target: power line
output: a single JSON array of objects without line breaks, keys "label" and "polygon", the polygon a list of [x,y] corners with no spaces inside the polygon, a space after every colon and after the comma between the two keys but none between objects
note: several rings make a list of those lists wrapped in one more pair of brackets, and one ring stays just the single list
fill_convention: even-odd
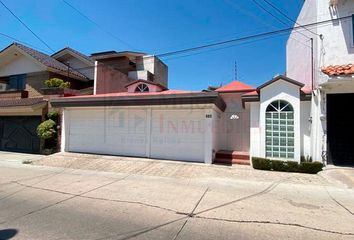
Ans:
[{"label": "power line", "polygon": [[[229,0],[224,0],[225,2],[225,3],[229,4],[229,5],[237,10],[240,10],[242,12],[258,21],[259,21],[265,25],[270,27],[272,28],[276,28],[275,26],[266,22],[257,15],[253,13],[242,7],[241,6],[240,4],[236,5],[233,1]],[[301,44],[305,46],[311,48],[307,44],[295,38],[296,37],[289,37]],[[261,8],[264,10],[266,9]],[[287,23],[286,26],[288,26]]]},{"label": "power line", "polygon": [[255,0],[252,0],[256,5],[264,11],[266,12],[280,22],[286,26],[288,25],[288,24],[279,18],[271,12],[268,10]]},{"label": "power line", "polygon": [[[323,24],[330,23],[334,20],[330,19],[329,20],[325,20],[318,22],[310,23],[305,25],[286,28],[273,31],[256,34],[238,38],[236,38],[224,41],[221,41],[209,44],[202,45],[190,48],[183,49],[175,51],[158,54],[144,57],[147,59],[150,58],[159,57],[161,58],[176,55],[185,54],[183,53],[193,52],[214,47],[219,46],[241,42],[245,42],[247,41],[254,42],[262,40],[266,38],[271,38],[277,35],[285,34],[290,31],[295,31],[300,28],[306,27],[310,27]],[[350,16],[339,17],[334,21],[337,21],[352,18],[351,14]],[[93,68],[96,66],[88,66],[90,67],[76,68],[70,68],[73,70],[80,70]],[[225,46],[221,48],[217,49],[212,49],[208,51],[218,50],[233,47],[232,45],[230,46]],[[200,53],[195,53],[180,57],[193,56],[191,55],[201,54]],[[110,64],[104,64],[102,65],[114,67],[112,68],[116,70],[115,66],[111,66]],[[174,59],[173,57],[168,59]],[[11,38],[13,37],[7,36]]]},{"label": "power line", "polygon": [[[279,18],[270,11],[268,10],[255,0],[252,0],[256,5],[267,13],[272,16],[277,20],[286,26],[288,26],[288,24],[281,19]],[[300,34],[306,37],[306,38],[310,38],[304,34],[300,32],[297,32]]]},{"label": "power line", "polygon": [[17,42],[33,47],[31,48],[36,48],[46,53],[48,53],[47,51],[36,47],[33,45],[26,42],[20,40],[16,38],[11,36],[4,33],[1,33],[0,31],[0,35],[4,37],[8,38],[15,41],[16,42]]},{"label": "power line", "polygon": [[[214,43],[210,44],[201,45],[196,47],[190,48],[169,52],[148,56],[144,57],[147,59],[157,57],[161,58],[171,56],[192,52],[191,54],[167,59],[168,60],[182,57],[186,57],[201,54],[202,52],[195,53],[195,51],[201,50],[224,45],[241,42],[246,43],[254,42],[274,37],[277,35],[281,35],[285,34],[290,31],[300,29],[298,28],[314,26],[322,24],[330,23],[334,20],[331,19],[312,23],[301,26],[296,26],[278,30],[252,35],[247,36]],[[102,65],[111,67],[116,70],[121,70],[125,68],[118,68],[112,65],[104,63],[99,63],[101,67]],[[233,45],[228,45],[230,46],[226,46],[216,49],[211,49],[207,52],[233,47]],[[350,16],[346,16],[337,18],[336,21],[341,20],[352,18],[351,14]],[[90,67],[76,68],[77,69],[71,68],[74,70],[81,70],[93,68],[96,66],[88,66]],[[146,63],[151,65],[152,63]]]},{"label": "power line", "polygon": [[67,1],[66,0],[62,0],[65,4],[71,8],[80,15],[93,24],[97,27],[102,31],[109,35],[113,38],[120,42],[121,43],[133,49],[137,49],[131,45],[127,42],[119,38],[112,33],[103,28],[102,26],[86,15],[77,8],[75,7]]},{"label": "power line", "polygon": [[[300,26],[296,26],[277,30],[273,31],[256,34],[238,38],[230,39],[231,40],[222,41],[214,43],[202,45],[190,48],[175,51],[171,52],[168,52],[160,54],[156,54],[155,56],[160,57],[164,57],[172,55],[183,54],[181,53],[191,52],[216,46],[228,44],[249,40],[256,39],[263,37],[271,36],[291,31],[295,31],[301,28],[306,27],[315,26],[321,24],[329,23],[333,21],[335,21],[331,19],[327,20],[325,20],[318,22],[311,23]],[[336,21],[345,19],[353,17],[351,15],[349,16],[340,17],[334,20],[336,20]]]},{"label": "power line", "polygon": [[32,32],[31,28],[24,23],[11,9],[6,6],[2,0],[0,0],[0,2],[14,17],[28,30],[39,40],[49,49],[53,52],[55,52],[48,44],[33,31]]},{"label": "power line", "polygon": [[[271,2],[267,0],[262,0],[274,9],[283,16],[292,22],[302,27],[303,26],[296,21],[289,17],[281,10],[272,3]],[[304,29],[315,35],[320,36],[320,35],[310,30],[305,27],[304,28]]]}]

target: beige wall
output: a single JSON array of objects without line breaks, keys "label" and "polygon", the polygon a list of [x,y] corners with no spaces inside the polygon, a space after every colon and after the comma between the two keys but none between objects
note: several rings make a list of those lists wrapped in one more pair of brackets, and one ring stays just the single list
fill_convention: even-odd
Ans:
[{"label": "beige wall", "polygon": [[168,67],[160,60],[156,57],[154,56],[145,56],[137,59],[137,70],[146,70],[154,74],[154,82],[162,85],[166,87],[168,87]]},{"label": "beige wall", "polygon": [[27,74],[26,85],[26,89],[28,92],[28,96],[29,98],[36,97],[41,97],[42,95],[40,89],[45,87],[44,82],[44,81],[49,79],[49,72],[36,72],[38,73],[33,73]]},{"label": "beige wall", "polygon": [[6,76],[22,74],[44,71],[46,68],[38,63],[35,63],[33,60],[26,56],[18,54],[17,56],[11,56],[11,61],[7,62],[1,64],[0,69],[0,76]]},{"label": "beige wall", "polygon": [[57,59],[65,64],[69,63],[70,68],[74,69],[87,77],[91,80],[95,79],[94,78],[94,64],[89,65],[80,60],[79,59],[68,54],[65,55]]}]

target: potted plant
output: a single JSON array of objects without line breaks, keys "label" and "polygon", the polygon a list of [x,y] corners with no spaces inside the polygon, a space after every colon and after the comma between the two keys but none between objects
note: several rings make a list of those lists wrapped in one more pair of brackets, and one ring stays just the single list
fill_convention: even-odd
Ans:
[{"label": "potted plant", "polygon": [[62,94],[64,93],[64,89],[66,89],[70,88],[70,82],[66,82],[63,80],[59,78],[52,78],[45,81],[44,82],[46,88],[42,88],[44,95],[49,95]]},{"label": "potted plant", "polygon": [[47,116],[48,119],[42,122],[37,128],[37,134],[40,138],[44,140],[44,148],[42,151],[43,154],[48,155],[54,153],[56,149],[57,145],[57,121],[59,114],[59,113],[54,111],[48,113]]}]

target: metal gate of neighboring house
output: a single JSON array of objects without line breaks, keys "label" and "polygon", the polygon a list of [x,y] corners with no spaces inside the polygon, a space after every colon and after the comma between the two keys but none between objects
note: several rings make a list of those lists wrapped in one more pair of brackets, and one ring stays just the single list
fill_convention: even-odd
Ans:
[{"label": "metal gate of neighboring house", "polygon": [[0,117],[0,151],[10,151],[28,153],[40,153],[40,140],[36,132],[37,127],[41,121],[41,117],[37,116],[27,116],[19,117]]}]

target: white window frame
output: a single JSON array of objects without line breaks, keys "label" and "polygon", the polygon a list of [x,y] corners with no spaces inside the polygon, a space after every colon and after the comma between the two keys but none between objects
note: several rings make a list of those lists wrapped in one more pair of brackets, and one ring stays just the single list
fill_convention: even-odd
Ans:
[{"label": "white window frame", "polygon": [[[295,140],[294,113],[294,109],[290,103],[286,101],[282,100],[275,100],[267,106],[265,116],[265,121],[266,125],[265,130],[265,154],[267,158],[278,159],[295,159]],[[291,109],[291,111],[284,111],[284,109],[289,106]],[[280,107],[281,102],[285,103],[285,107]],[[270,111],[267,111],[268,107],[274,108]],[[275,103],[277,103],[279,107],[274,107]],[[285,118],[281,118],[282,114]],[[282,145],[282,142],[285,143],[285,145]]]},{"label": "white window frame", "polygon": [[141,83],[142,84],[138,84],[135,89],[135,92],[139,92],[144,93],[145,91],[145,93],[150,91],[149,86],[147,84]]}]

